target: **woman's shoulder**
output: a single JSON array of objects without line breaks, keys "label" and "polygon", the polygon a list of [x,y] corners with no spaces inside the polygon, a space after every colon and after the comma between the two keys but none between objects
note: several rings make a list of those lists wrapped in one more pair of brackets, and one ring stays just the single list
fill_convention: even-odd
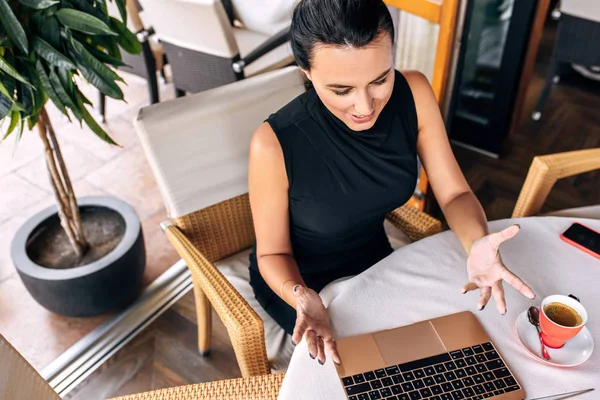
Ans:
[{"label": "woman's shoulder", "polygon": [[269,116],[265,122],[258,127],[253,136],[251,146],[251,151],[256,154],[268,154],[271,156],[278,156],[290,143],[290,137],[293,137],[294,128],[311,114],[315,95],[313,88],[301,94],[282,107],[277,111]]},{"label": "woman's shoulder", "polygon": [[396,70],[396,77],[400,76],[401,79],[408,84],[411,91],[422,90],[426,88],[430,90],[430,84],[427,77],[421,72],[417,70],[407,70]]},{"label": "woman's shoulder", "polygon": [[276,134],[295,126],[303,120],[310,116],[316,103],[316,94],[314,89],[310,89],[299,95],[274,113],[270,115],[267,121],[272,127]]},{"label": "woman's shoulder", "polygon": [[396,70],[394,94],[397,103],[402,106],[412,105],[411,109],[414,108],[415,113],[418,109],[420,103],[432,93],[432,89],[427,77],[421,72],[417,70]]},{"label": "woman's shoulder", "polygon": [[395,80],[394,91],[406,95],[413,95],[417,91],[422,91],[424,87],[429,87],[429,83],[427,77],[421,72],[417,70],[410,70],[404,69],[402,70],[395,70]]}]

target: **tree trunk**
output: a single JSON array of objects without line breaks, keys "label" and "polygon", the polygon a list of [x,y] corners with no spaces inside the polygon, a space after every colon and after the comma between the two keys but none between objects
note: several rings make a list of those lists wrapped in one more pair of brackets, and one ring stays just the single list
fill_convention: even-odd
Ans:
[{"label": "tree trunk", "polygon": [[51,185],[55,194],[61,225],[65,231],[74,251],[78,257],[82,257],[89,246],[85,237],[82,226],[78,207],[76,199],[66,167],[53,129],[48,115],[44,107],[41,107],[38,128],[40,137],[43,143],[46,163],[50,176]]}]

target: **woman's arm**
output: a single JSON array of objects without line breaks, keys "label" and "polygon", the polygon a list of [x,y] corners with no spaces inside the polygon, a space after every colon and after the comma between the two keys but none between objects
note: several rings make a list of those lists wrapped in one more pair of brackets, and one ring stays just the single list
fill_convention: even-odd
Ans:
[{"label": "woman's arm", "polygon": [[305,335],[309,353],[313,358],[324,364],[327,352],[336,364],[341,362],[331,331],[329,315],[318,294],[305,285],[293,255],[289,231],[289,218],[288,181],[282,149],[277,138],[269,124],[265,123],[256,131],[251,143],[249,166],[249,193],[257,241],[257,256],[259,271],[271,289],[296,310],[297,316],[291,343],[298,343]]},{"label": "woman's arm", "polygon": [[263,278],[272,290],[291,306],[296,308],[296,300],[291,289],[297,284],[305,285],[293,256],[289,232],[288,193],[288,182],[282,149],[276,136],[269,124],[265,123],[258,128],[253,137],[250,148],[249,171],[249,194],[257,242],[257,258],[259,270]]},{"label": "woman's arm", "polygon": [[422,162],[437,200],[449,226],[459,239],[465,251],[469,254],[472,244],[478,239],[488,234],[486,217],[482,207],[470,188],[452,152],[438,104],[425,76],[416,70],[403,73],[411,88],[417,109],[419,128],[417,147],[418,153]]},{"label": "woman's arm", "polygon": [[421,73],[414,71],[404,73],[413,93],[417,111],[419,133],[417,143],[417,150],[429,179],[430,184],[449,226],[459,239],[468,256],[467,261],[467,270],[469,282],[462,287],[463,292],[479,289],[478,309],[482,310],[493,294],[499,313],[506,314],[506,307],[502,282],[506,281],[525,296],[535,298],[533,291],[505,266],[500,256],[499,249],[501,243],[515,236],[520,228],[515,225],[497,233],[488,234],[487,221],[482,206],[476,198],[465,179],[452,152],[438,104],[427,80]]}]

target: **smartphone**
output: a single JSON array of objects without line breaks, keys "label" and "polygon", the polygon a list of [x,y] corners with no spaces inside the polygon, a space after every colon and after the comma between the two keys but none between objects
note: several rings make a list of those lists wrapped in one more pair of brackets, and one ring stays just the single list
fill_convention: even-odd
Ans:
[{"label": "smartphone", "polygon": [[561,234],[561,239],[570,244],[578,248],[599,259],[600,259],[600,233],[579,223],[573,223],[566,231]]}]

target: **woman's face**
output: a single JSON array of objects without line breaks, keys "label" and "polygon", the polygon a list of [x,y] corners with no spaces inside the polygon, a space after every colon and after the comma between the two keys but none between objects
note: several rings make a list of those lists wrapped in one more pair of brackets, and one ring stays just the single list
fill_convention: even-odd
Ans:
[{"label": "woman's face", "polygon": [[391,96],[394,84],[394,68],[392,42],[388,34],[383,34],[367,46],[359,48],[316,45],[313,51],[311,71],[304,71],[312,83],[320,99],[328,109],[351,129],[355,131],[367,130],[373,126]]}]

